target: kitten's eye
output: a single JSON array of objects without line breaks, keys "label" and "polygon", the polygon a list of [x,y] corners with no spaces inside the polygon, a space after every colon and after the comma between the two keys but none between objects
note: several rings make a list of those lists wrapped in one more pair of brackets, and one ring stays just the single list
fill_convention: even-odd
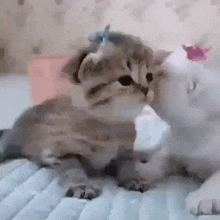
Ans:
[{"label": "kitten's eye", "polygon": [[150,72],[146,74],[146,78],[147,82],[152,82],[153,80],[153,74]]},{"label": "kitten's eye", "polygon": [[118,79],[119,83],[123,85],[124,86],[128,86],[133,83],[133,78],[132,80],[131,76],[127,75],[125,76],[123,76]]}]

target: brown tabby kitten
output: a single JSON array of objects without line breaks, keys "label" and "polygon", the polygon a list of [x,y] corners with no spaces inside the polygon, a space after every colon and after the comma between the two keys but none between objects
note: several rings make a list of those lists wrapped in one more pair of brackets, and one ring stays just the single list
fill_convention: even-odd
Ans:
[{"label": "brown tabby kitten", "polygon": [[109,32],[108,26],[103,33],[98,32],[90,39],[91,44],[88,48],[83,49],[68,62],[62,69],[63,75],[69,79],[69,94],[65,96],[61,96],[48,100],[25,111],[15,123],[10,135],[3,145],[6,146],[15,143],[22,146],[22,154],[35,161],[42,164],[46,164],[53,167],[59,177],[68,189],[67,196],[91,199],[98,196],[101,190],[101,186],[93,177],[102,173],[105,167],[115,160],[117,168],[117,175],[118,183],[128,189],[133,190],[146,191],[149,184],[134,171],[134,164],[137,159],[133,152],[133,144],[135,140],[136,134],[134,122],[135,117],[141,112],[144,106],[152,101],[154,84],[153,73],[147,70],[156,70],[157,63],[153,60],[153,51],[144,45],[134,37],[115,32]]}]

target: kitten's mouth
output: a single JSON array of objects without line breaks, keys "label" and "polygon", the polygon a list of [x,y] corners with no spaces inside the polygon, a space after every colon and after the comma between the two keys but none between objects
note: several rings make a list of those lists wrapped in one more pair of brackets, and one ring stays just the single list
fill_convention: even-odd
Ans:
[{"label": "kitten's mouth", "polygon": [[145,97],[141,98],[141,102],[147,104],[149,104],[152,100],[152,98],[148,96],[143,96]]},{"label": "kitten's mouth", "polygon": [[141,101],[145,103],[148,102],[148,97],[146,95],[144,98],[143,97]]},{"label": "kitten's mouth", "polygon": [[144,87],[140,84],[134,84],[134,85],[136,88],[137,89],[141,91],[145,96],[147,96],[149,92],[149,88],[148,87]]},{"label": "kitten's mouth", "polygon": [[142,102],[146,103],[147,104],[151,103],[153,101],[154,97],[154,92],[152,90],[148,90],[148,92],[144,97],[143,99],[142,97]]}]

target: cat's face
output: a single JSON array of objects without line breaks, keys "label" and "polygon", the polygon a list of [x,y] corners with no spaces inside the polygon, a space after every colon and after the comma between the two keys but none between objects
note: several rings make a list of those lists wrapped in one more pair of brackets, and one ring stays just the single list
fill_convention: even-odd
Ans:
[{"label": "cat's face", "polygon": [[204,68],[203,64],[194,63],[188,60],[186,52],[183,48],[178,48],[167,60],[162,66],[164,70],[163,75],[156,85],[155,94],[155,99],[153,105],[152,105],[156,112],[166,121],[171,125],[180,126],[197,126],[209,120],[219,118],[220,114],[220,91],[219,87],[220,83],[220,79],[218,73]]},{"label": "cat's face", "polygon": [[[157,65],[152,65],[152,52],[150,48],[136,51],[133,49],[126,53],[123,47],[115,46],[112,44],[102,47],[94,45],[81,52],[70,60],[70,62],[63,68],[63,72],[68,73],[69,78],[73,83],[73,87],[76,83],[83,90],[79,90],[83,95],[83,97],[87,104],[91,112],[107,119],[114,120],[133,120],[142,110],[144,106],[152,101],[154,96],[154,79]],[[73,91],[72,97],[79,95],[74,93],[74,89]]]}]

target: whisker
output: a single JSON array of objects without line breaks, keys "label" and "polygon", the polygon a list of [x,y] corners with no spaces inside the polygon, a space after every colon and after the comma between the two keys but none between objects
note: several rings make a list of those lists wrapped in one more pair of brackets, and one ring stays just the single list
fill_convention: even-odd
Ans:
[{"label": "whisker", "polygon": [[91,105],[93,106],[90,107],[94,108],[95,107],[109,103],[112,99],[113,98],[107,98],[103,100],[100,100],[97,102]]},{"label": "whisker", "polygon": [[89,89],[87,93],[87,98],[88,98],[95,95],[95,94],[101,90],[109,84],[104,83],[102,84],[100,84],[94,87]]}]

